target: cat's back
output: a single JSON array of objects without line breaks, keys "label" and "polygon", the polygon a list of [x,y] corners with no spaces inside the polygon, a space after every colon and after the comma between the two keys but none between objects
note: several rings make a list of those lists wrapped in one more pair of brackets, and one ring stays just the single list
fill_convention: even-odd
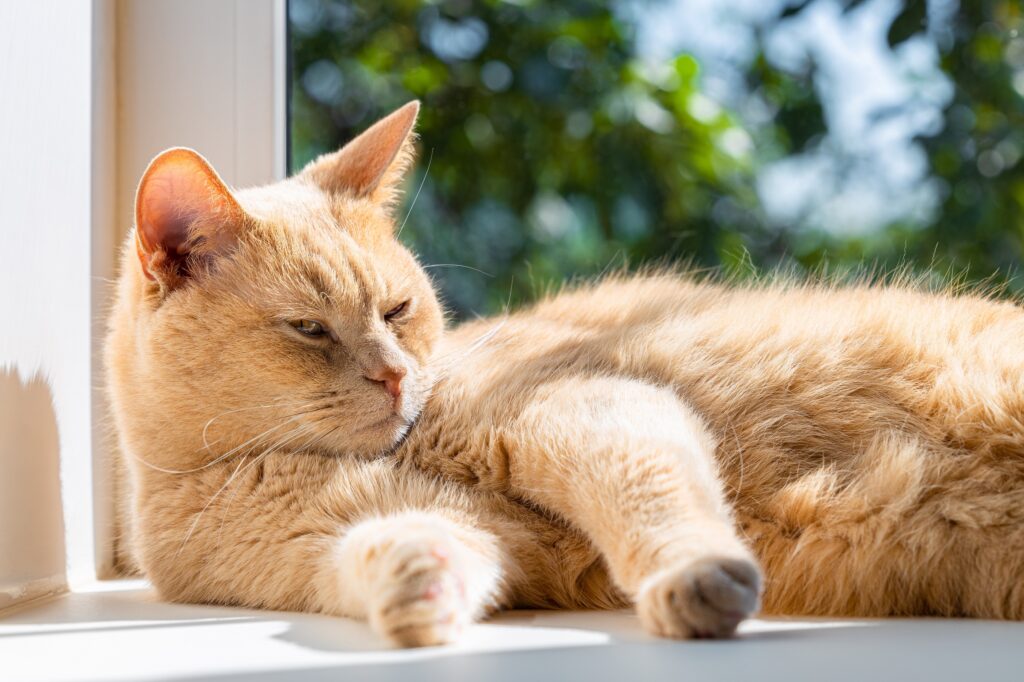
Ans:
[{"label": "cat's back", "polygon": [[972,429],[993,427],[981,413],[996,413],[1024,422],[1024,310],[1016,304],[970,293],[929,292],[913,286],[838,286],[780,282],[743,286],[698,281],[669,273],[646,276],[617,277],[562,292],[516,314],[469,323],[452,331],[447,340],[440,401],[450,413],[464,411],[479,421],[498,417],[524,402],[539,385],[567,377],[612,374],[672,387],[699,411],[718,435],[746,432],[751,441],[806,453],[852,453],[885,427],[925,434],[931,439],[968,438]]},{"label": "cat's back", "polygon": [[1013,303],[973,293],[933,292],[909,285],[882,286],[860,285],[846,286],[785,282],[735,286],[667,273],[639,276],[615,276],[593,284],[567,289],[515,314],[470,322],[450,332],[445,353],[488,362],[498,356],[534,357],[555,354],[578,355],[577,348],[585,346],[591,357],[619,356],[629,365],[636,351],[667,352],[681,359],[709,354],[735,361],[744,356],[759,362],[774,356],[855,357],[873,356],[885,365],[905,365],[919,361],[942,363],[986,344],[1002,342],[1015,347],[1024,335],[1024,309]]}]

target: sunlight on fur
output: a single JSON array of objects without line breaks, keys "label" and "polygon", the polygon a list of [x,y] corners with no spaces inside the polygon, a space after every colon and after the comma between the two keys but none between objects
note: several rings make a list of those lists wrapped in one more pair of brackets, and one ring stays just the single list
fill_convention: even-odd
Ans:
[{"label": "sunlight on fur", "polygon": [[837,286],[777,280],[743,287],[666,271],[614,276],[553,294],[528,309],[448,329],[430,280],[413,255],[395,239],[398,185],[412,162],[416,103],[410,103],[289,180],[232,192],[200,155],[188,149],[169,149],[151,163],[138,188],[135,226],[125,246],[105,357],[116,425],[132,476],[134,541],[141,566],[165,599],[327,613],[360,618],[398,645],[417,646],[451,642],[470,623],[498,609],[514,607],[611,608],[634,605],[647,631],[666,637],[726,637],[753,613],[843,616],[934,615],[1013,619],[1024,618],[1024,350],[1024,315],[1018,306],[968,292],[925,292],[910,284]]}]

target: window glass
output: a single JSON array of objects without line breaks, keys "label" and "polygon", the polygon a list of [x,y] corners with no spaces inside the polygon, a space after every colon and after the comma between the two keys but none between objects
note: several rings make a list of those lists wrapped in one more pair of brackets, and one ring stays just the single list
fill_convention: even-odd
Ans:
[{"label": "window glass", "polygon": [[400,214],[402,237],[430,265],[450,307],[460,316],[492,312],[537,296],[564,278],[649,263],[686,262],[746,277],[778,266],[800,272],[911,269],[935,280],[987,281],[1017,292],[1024,287],[1014,273],[1024,254],[1024,17],[1019,0],[929,0],[652,0],[639,2],[415,0],[290,0],[289,9],[291,72],[291,168],[342,144],[381,115],[414,97],[422,100],[420,159]]}]

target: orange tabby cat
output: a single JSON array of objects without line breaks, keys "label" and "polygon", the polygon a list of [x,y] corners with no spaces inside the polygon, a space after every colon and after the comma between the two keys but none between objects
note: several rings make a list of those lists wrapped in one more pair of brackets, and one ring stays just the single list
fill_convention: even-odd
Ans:
[{"label": "orange tabby cat", "polygon": [[745,289],[698,283],[670,274],[614,279],[559,295],[510,317],[473,322],[443,334],[440,308],[424,272],[392,234],[396,187],[411,158],[411,131],[419,106],[411,103],[382,120],[340,151],[317,160],[295,177],[271,186],[230,192],[201,157],[188,150],[169,150],[153,160],[138,189],[136,229],[128,241],[106,355],[117,426],[134,474],[137,549],[145,571],[166,598],[319,611],[367,618],[378,631],[408,646],[448,641],[467,622],[501,606],[609,607],[634,602],[647,630],[666,637],[725,636],[757,609],[762,590],[755,554],[768,573],[762,600],[769,613],[840,615],[932,614],[1024,618],[1024,350],[1024,314],[1019,307],[971,296],[932,295],[899,288],[776,286]]}]

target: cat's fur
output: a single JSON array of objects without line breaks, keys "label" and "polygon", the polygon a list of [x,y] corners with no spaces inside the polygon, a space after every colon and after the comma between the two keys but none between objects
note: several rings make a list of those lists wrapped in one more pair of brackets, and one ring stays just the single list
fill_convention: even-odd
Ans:
[{"label": "cat's fur", "polygon": [[[137,547],[141,564],[165,598],[366,616],[377,630],[406,645],[448,641],[461,625],[499,606],[609,607],[635,602],[646,629],[664,636],[726,636],[756,608],[762,585],[754,554],[766,571],[763,605],[771,613],[838,615],[934,614],[1024,618],[1024,316],[1020,307],[970,295],[926,294],[907,287],[722,286],[668,274],[616,278],[560,294],[524,311],[442,332],[442,316],[427,277],[393,235],[395,187],[409,162],[416,105],[408,105],[290,180],[231,194],[198,154],[174,149],[156,158],[140,185],[136,228],[127,244],[106,356],[116,421],[134,473]],[[305,338],[288,323],[303,319],[324,322],[330,337]]]}]

